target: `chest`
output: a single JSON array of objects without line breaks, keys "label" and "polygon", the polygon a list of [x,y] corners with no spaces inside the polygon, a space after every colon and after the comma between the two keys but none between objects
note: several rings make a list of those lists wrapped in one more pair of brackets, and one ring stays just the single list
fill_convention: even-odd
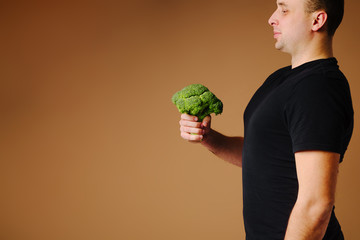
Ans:
[{"label": "chest", "polygon": [[243,167],[248,173],[255,169],[257,173],[263,176],[284,176],[292,179],[296,179],[294,156],[292,148],[292,141],[286,120],[284,109],[292,87],[287,83],[285,79],[280,78],[272,81],[266,82],[258,89],[246,107],[244,114],[244,138],[243,161]]},{"label": "chest", "polygon": [[256,91],[245,110],[244,115],[245,135],[254,136],[269,137],[273,136],[274,137],[288,135],[287,123],[284,112],[285,105],[291,91],[291,87],[286,83],[284,78],[277,78],[265,83]]}]

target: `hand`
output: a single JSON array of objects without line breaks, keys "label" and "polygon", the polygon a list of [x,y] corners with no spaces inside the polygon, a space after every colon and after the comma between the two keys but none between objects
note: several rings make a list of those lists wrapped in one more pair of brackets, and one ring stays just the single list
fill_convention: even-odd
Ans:
[{"label": "hand", "polygon": [[205,117],[202,122],[197,122],[198,118],[195,116],[190,115],[186,114],[182,114],[181,117],[180,124],[180,128],[181,136],[182,138],[191,142],[200,142],[206,138],[207,133],[209,133],[210,129],[211,121],[211,117],[209,116]]}]

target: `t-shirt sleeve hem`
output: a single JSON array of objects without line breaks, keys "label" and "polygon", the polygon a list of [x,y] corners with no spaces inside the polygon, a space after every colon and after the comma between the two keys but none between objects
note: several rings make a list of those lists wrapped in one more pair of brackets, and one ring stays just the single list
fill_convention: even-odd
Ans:
[{"label": "t-shirt sleeve hem", "polygon": [[343,154],[340,148],[335,146],[326,145],[318,144],[313,144],[307,143],[309,144],[302,144],[294,145],[293,148],[293,153],[295,153],[299,151],[314,150],[326,151],[338,153],[341,155]]}]

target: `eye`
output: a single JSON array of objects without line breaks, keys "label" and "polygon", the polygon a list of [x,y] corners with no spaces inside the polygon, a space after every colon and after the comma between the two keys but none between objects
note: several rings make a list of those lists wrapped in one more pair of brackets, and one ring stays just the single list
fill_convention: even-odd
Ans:
[{"label": "eye", "polygon": [[286,9],[284,9],[280,11],[284,14],[285,14],[289,11]]}]

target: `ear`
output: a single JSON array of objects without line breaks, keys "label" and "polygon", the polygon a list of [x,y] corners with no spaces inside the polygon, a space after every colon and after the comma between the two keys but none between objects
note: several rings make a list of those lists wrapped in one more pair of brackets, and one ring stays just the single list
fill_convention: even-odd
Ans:
[{"label": "ear", "polygon": [[323,28],[327,20],[327,13],[325,11],[321,10],[313,13],[312,31],[317,32],[315,31],[319,31],[322,27]]}]

